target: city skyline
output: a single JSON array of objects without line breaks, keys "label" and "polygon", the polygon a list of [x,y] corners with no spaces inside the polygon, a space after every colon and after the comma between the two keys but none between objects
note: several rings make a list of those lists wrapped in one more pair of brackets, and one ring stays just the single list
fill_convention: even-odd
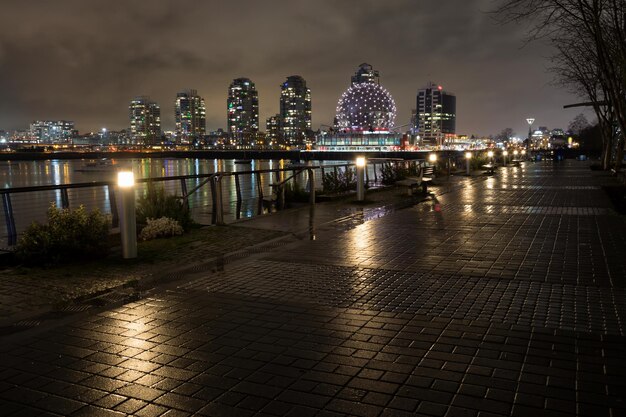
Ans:
[{"label": "city skyline", "polygon": [[[24,129],[32,120],[73,119],[80,132],[128,128],[127,104],[134,96],[147,95],[163,106],[181,89],[192,87],[206,100],[207,131],[226,128],[224,113],[228,85],[235,78],[246,77],[255,81],[259,97],[259,120],[265,120],[279,112],[280,82],[291,74],[300,74],[312,90],[313,128],[331,124],[338,99],[350,83],[346,78],[361,62],[368,62],[385,75],[385,85],[396,100],[398,111],[397,124],[409,123],[418,89],[431,79],[457,94],[457,133],[486,135],[495,134],[505,127],[512,127],[518,135],[526,135],[525,117],[535,117],[538,124],[564,128],[581,109],[563,110],[561,106],[581,100],[551,84],[551,74],[547,72],[549,49],[541,44],[523,45],[525,27],[499,24],[486,12],[494,7],[492,1],[474,0],[452,6],[427,1],[419,4],[402,0],[386,5],[370,2],[357,9],[324,1],[312,5],[301,2],[286,3],[277,11],[267,12],[261,5],[250,2],[241,7],[223,4],[195,5],[191,22],[182,29],[184,2],[156,1],[148,12],[137,3],[83,3],[65,0],[54,6],[45,3],[13,4],[3,8],[7,23],[0,30],[0,129]],[[222,37],[229,17],[236,13],[242,29],[229,38]],[[163,130],[174,130],[174,115],[163,111]],[[200,26],[192,24],[209,12],[213,18],[210,25]],[[93,97],[87,105],[75,97],[81,94]],[[63,11],[72,8],[72,26]],[[158,31],[146,30],[156,24],[160,25]],[[184,45],[177,41],[184,37],[190,41]],[[46,17],[47,24],[39,24]]]}]

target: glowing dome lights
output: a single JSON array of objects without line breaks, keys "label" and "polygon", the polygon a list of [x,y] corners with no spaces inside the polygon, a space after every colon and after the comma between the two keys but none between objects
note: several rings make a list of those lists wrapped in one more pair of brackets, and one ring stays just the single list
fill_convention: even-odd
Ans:
[{"label": "glowing dome lights", "polygon": [[369,82],[354,84],[344,92],[339,100],[336,111],[336,120],[337,128],[354,131],[373,131],[377,132],[388,131],[394,126],[396,114],[396,108],[394,100],[387,90],[378,84]]}]

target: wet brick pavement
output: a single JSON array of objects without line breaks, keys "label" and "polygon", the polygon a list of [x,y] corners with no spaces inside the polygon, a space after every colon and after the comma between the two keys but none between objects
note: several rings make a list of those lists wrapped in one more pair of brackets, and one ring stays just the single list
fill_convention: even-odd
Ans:
[{"label": "wet brick pavement", "polygon": [[160,288],[147,298],[96,314],[83,314],[58,325],[0,339],[0,408],[2,415],[143,416],[345,416],[626,416],[626,376],[625,217],[614,213],[600,186],[613,180],[590,170],[585,163],[571,161],[561,164],[527,164],[523,167],[500,169],[493,178],[457,179],[454,187],[441,187],[429,201],[376,218],[372,213],[318,227],[313,240],[304,240],[225,265],[212,272],[197,272],[180,285]]}]

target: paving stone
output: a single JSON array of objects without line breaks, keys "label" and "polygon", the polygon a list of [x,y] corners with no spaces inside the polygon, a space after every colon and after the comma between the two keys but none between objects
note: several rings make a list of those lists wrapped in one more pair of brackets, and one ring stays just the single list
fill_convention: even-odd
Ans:
[{"label": "paving stone", "polygon": [[442,416],[563,415],[615,416],[625,413],[623,393],[626,389],[626,217],[615,214],[600,187],[615,180],[589,170],[587,165],[571,161],[562,165],[538,164],[501,168],[495,177],[454,178],[441,182],[424,202],[375,217],[350,209],[343,220],[331,221],[317,229],[315,240],[292,240],[289,245],[227,263],[221,270],[197,270],[175,285],[157,288],[138,300],[119,307],[88,312],[55,327],[4,339],[0,345],[0,402],[8,415],[126,413],[142,416],[177,415],[317,415]]}]

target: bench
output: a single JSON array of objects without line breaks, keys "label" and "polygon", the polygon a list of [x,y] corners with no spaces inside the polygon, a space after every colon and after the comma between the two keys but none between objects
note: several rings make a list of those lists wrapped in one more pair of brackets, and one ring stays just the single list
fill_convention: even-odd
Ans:
[{"label": "bench", "polygon": [[414,190],[421,186],[422,188],[422,193],[426,194],[427,190],[428,184],[432,182],[434,178],[434,167],[432,166],[422,167],[420,177],[408,177],[403,180],[396,181],[396,185],[407,187],[407,193],[409,196],[413,194]]},{"label": "bench", "polygon": [[486,164],[482,165],[482,169],[487,173],[491,175],[493,175],[495,172],[495,168],[496,168],[495,164],[489,163],[491,164]]}]

